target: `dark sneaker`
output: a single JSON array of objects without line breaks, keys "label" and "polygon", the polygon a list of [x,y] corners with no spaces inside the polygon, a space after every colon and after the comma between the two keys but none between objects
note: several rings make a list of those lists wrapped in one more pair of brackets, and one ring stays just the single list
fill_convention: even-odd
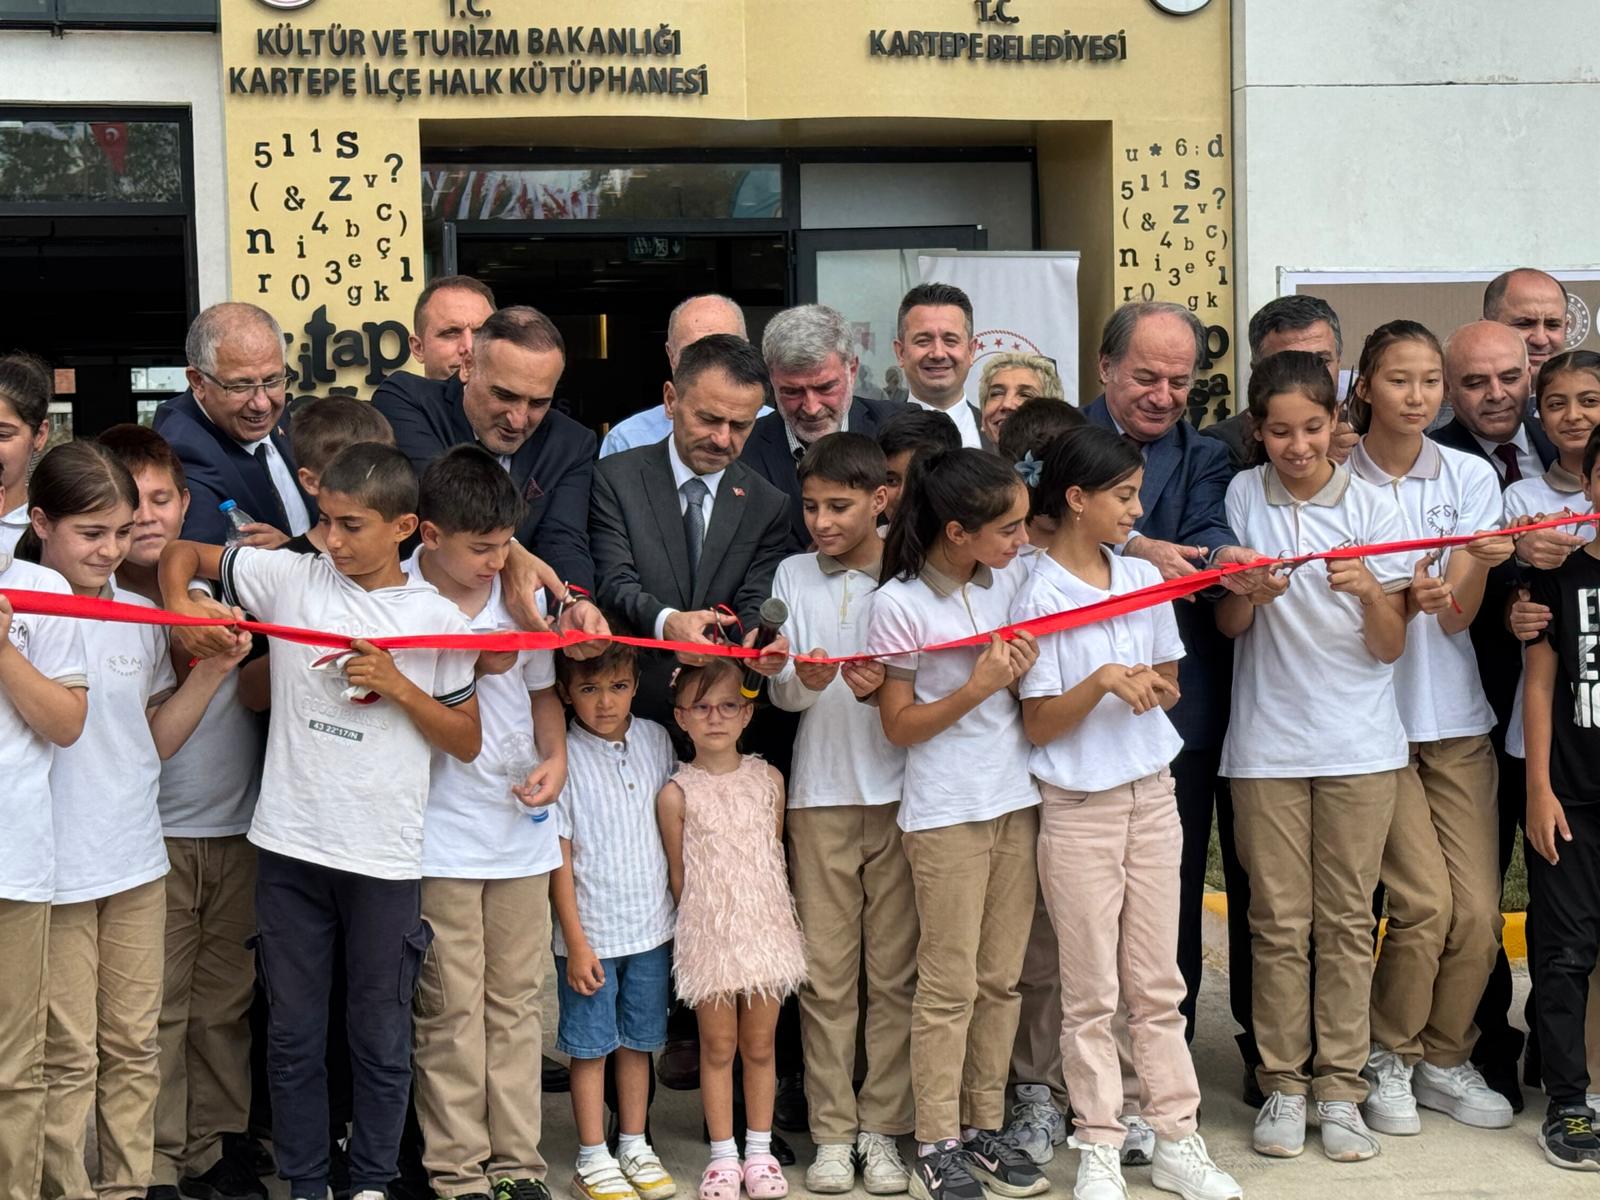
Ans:
[{"label": "dark sneaker", "polygon": [[533,1179],[514,1179],[507,1176],[494,1180],[492,1200],[551,1200],[551,1195],[543,1182]]},{"label": "dark sneaker", "polygon": [[177,1188],[172,1185],[159,1184],[161,1185],[152,1185],[146,1189],[145,1196],[146,1200],[181,1200],[180,1194]]},{"label": "dark sneaker", "polygon": [[1593,1128],[1593,1113],[1585,1104],[1550,1108],[1537,1136],[1538,1142],[1549,1162],[1555,1166],[1573,1170],[1600,1170],[1600,1139]]},{"label": "dark sneaker", "polygon": [[541,1087],[543,1092],[547,1094],[570,1092],[570,1073],[568,1068],[559,1062],[545,1055],[541,1063]]},{"label": "dark sneaker", "polygon": [[809,1115],[802,1074],[779,1076],[775,1097],[773,1122],[776,1127],[791,1132],[809,1132]]},{"label": "dark sneaker", "polygon": [[1024,1151],[994,1131],[980,1130],[964,1143],[971,1173],[978,1178],[987,1190],[1004,1197],[1029,1197],[1048,1191],[1051,1184],[1041,1170]]},{"label": "dark sneaker", "polygon": [[931,1153],[917,1156],[911,1165],[908,1193],[916,1200],[984,1200],[984,1188],[970,1171],[971,1159],[959,1141],[952,1139],[936,1143]]},{"label": "dark sneaker", "polygon": [[224,1154],[209,1170],[199,1175],[186,1176],[181,1179],[177,1188],[178,1194],[191,1200],[267,1200],[268,1193],[266,1187],[252,1171],[242,1157]]}]

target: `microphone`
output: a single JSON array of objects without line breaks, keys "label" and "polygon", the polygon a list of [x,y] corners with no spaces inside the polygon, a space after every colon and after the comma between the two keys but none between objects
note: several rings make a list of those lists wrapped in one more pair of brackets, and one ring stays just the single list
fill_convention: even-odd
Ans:
[{"label": "microphone", "polygon": [[[761,604],[759,611],[759,622],[753,644],[759,650],[773,642],[789,615],[786,603],[777,597],[770,597]],[[747,665],[744,670],[740,691],[742,697],[753,702],[760,693],[766,678]]]}]

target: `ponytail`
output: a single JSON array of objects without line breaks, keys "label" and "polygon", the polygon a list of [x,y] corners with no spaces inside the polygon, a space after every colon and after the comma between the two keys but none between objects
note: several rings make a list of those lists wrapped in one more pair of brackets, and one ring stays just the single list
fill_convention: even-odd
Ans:
[{"label": "ponytail", "polygon": [[1008,512],[1023,484],[1011,466],[992,453],[960,447],[952,450],[928,450],[913,457],[897,511],[886,536],[880,581],[915,578],[923,568],[932,549],[944,535],[945,527],[952,521],[973,532]]},{"label": "ponytail", "polygon": [[[57,445],[42,457],[32,476],[28,503],[30,510],[38,509],[51,521],[103,510],[124,502],[136,512],[139,505],[138,488],[127,469],[107,448],[91,441],[73,441]],[[31,522],[17,543],[15,554],[18,559],[39,563],[43,547]]]}]

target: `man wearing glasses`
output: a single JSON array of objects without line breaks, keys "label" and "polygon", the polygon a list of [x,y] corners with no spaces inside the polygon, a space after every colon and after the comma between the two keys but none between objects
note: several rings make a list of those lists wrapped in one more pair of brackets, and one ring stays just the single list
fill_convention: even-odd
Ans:
[{"label": "man wearing glasses", "polygon": [[224,543],[231,528],[219,505],[229,498],[256,520],[248,544],[273,548],[306,531],[315,520],[315,506],[298,484],[286,427],[282,423],[286,399],[285,341],[277,321],[265,310],[247,303],[222,303],[203,310],[190,327],[185,344],[189,390],[166,400],[157,410],[153,426],[173,447],[183,464],[191,497],[183,538],[214,544]]}]

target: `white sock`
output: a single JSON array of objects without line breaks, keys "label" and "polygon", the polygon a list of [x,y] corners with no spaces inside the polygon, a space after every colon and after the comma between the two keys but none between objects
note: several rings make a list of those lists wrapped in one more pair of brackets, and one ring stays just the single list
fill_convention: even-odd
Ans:
[{"label": "white sock", "polygon": [[931,1155],[944,1146],[947,1141],[953,1141],[956,1139],[941,1139],[940,1141],[929,1143],[919,1143],[918,1148],[918,1153],[919,1157],[927,1156]]},{"label": "white sock", "polygon": [[766,1131],[758,1131],[747,1129],[745,1145],[747,1159],[759,1155],[769,1155],[771,1151],[771,1143],[772,1135],[770,1129]]},{"label": "white sock", "polygon": [[649,1149],[645,1134],[641,1133],[635,1134],[619,1133],[618,1142],[618,1155],[636,1155]]},{"label": "white sock", "polygon": [[980,1131],[972,1127],[963,1127],[961,1131],[961,1139],[963,1143],[971,1141]]},{"label": "white sock", "polygon": [[577,1170],[581,1173],[605,1162],[611,1157],[607,1145],[603,1142],[592,1146],[579,1144],[577,1164]]},{"label": "white sock", "polygon": [[736,1141],[731,1137],[725,1140],[713,1140],[710,1144],[710,1157],[712,1161],[728,1159],[737,1161],[739,1157]]}]

